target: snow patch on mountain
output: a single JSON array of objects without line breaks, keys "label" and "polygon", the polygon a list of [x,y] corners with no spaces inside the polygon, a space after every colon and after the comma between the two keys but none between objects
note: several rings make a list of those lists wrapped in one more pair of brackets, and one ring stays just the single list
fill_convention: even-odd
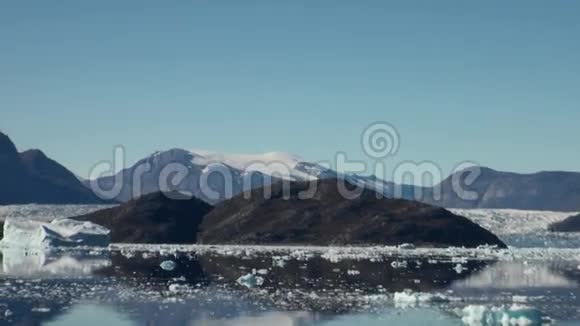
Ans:
[{"label": "snow patch on mountain", "polygon": [[[261,154],[231,154],[200,150],[190,151],[176,148],[167,151],[157,152],[150,156],[139,161],[135,165],[120,172],[115,176],[103,176],[96,181],[104,189],[112,189],[122,183],[121,191],[114,199],[121,201],[127,201],[155,191],[177,191],[186,192],[209,203],[214,204],[229,198],[247,190],[267,186],[276,180],[305,181],[329,178],[343,178],[362,186],[374,189],[390,197],[392,190],[388,183],[373,177],[360,176],[340,173],[324,165],[313,162],[308,162],[298,156],[282,152],[272,152]],[[178,174],[181,178],[173,178]]]},{"label": "snow patch on mountain", "polygon": [[[204,150],[195,150],[191,152],[192,156],[192,163],[199,166],[207,166],[211,164],[219,163],[237,170],[243,174],[257,172],[267,175],[289,180],[312,180],[317,178],[319,173],[325,169],[319,166],[313,169],[306,169],[302,168],[305,161],[299,156],[283,152],[272,152],[261,154],[245,154],[223,153]],[[317,165],[313,164],[308,166],[310,167]]]}]

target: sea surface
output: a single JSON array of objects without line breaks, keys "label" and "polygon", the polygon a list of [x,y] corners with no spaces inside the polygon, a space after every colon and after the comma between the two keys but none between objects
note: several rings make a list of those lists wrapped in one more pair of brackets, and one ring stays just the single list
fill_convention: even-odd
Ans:
[{"label": "sea surface", "polygon": [[[320,325],[580,325],[580,250],[576,249],[578,238],[573,235],[551,234],[545,231],[546,224],[565,218],[568,214],[543,212],[501,211],[477,210],[462,213],[488,228],[501,227],[500,237],[511,246],[505,250],[489,247],[474,249],[416,249],[409,246],[393,247],[293,247],[225,246],[115,245],[105,248],[55,249],[49,251],[35,251],[3,248],[0,252],[0,325]],[[0,207],[0,217],[46,218],[91,210],[90,207]]]}]

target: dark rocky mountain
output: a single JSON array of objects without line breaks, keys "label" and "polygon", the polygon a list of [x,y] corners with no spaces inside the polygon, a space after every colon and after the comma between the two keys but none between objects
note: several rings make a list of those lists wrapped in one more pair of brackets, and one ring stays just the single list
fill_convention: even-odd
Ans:
[{"label": "dark rocky mountain", "polygon": [[580,215],[573,215],[575,216],[571,216],[560,222],[554,223],[549,226],[549,230],[553,232],[580,232]]},{"label": "dark rocky mountain", "polygon": [[0,132],[0,179],[2,183],[0,187],[0,205],[37,203],[42,204],[85,204],[104,203],[80,182],[73,174],[60,164],[48,158],[39,150],[34,150],[18,153],[16,147],[7,135]]},{"label": "dark rocky mountain", "polygon": [[[479,208],[538,210],[568,211],[573,212],[580,211],[580,173],[570,172],[542,172],[531,174],[522,174],[502,172],[487,168],[481,168],[481,175],[471,183],[465,182],[469,175],[468,170],[463,171],[449,177],[435,188],[422,188],[423,196],[416,196],[417,200],[430,204],[448,208],[464,208],[468,209]],[[475,200],[465,199],[459,194],[466,194],[460,191],[453,191],[454,178],[465,190],[473,192],[477,195]],[[440,189],[440,197],[435,196],[437,187]],[[415,192],[420,189],[416,187]]]},{"label": "dark rocky mountain", "polygon": [[[496,236],[466,218],[455,215],[444,209],[408,200],[379,198],[374,190],[364,189],[355,199],[347,199],[341,193],[338,179],[325,179],[311,182],[294,182],[285,187],[282,183],[277,183],[263,189],[256,189],[219,204],[205,217],[200,229],[199,242],[206,244],[297,244],[320,245],[372,244],[383,245],[395,245],[403,243],[412,243],[418,246],[440,247],[451,246],[476,247],[483,244],[505,246]],[[302,197],[310,191],[313,185],[316,189],[315,193],[307,198]],[[355,189],[352,184],[347,183],[344,189]],[[271,197],[263,196],[271,190]]]},{"label": "dark rocky mountain", "polygon": [[82,216],[72,218],[77,220],[90,221],[105,226],[111,230],[111,241],[118,243],[156,243],[179,244],[195,244],[198,227],[205,215],[212,209],[210,205],[198,199],[186,197],[177,193],[166,193],[156,192],[130,201],[119,206],[102,210]]}]

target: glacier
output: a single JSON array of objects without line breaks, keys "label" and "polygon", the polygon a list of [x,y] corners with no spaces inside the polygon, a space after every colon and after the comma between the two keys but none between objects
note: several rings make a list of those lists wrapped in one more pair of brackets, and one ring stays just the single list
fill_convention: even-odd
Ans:
[{"label": "glacier", "polygon": [[493,233],[509,246],[517,248],[576,248],[580,247],[580,233],[566,233],[550,232],[548,228],[550,224],[561,221],[575,214],[570,212],[536,211],[508,209],[448,209],[453,213],[467,218]]},{"label": "glacier", "polygon": [[99,225],[89,222],[83,222],[70,219],[56,219],[49,223],[37,221],[14,218],[7,218],[4,223],[4,237],[0,242],[0,246],[6,248],[40,248],[63,247],[91,246],[104,247],[109,245],[110,241],[110,230]]}]

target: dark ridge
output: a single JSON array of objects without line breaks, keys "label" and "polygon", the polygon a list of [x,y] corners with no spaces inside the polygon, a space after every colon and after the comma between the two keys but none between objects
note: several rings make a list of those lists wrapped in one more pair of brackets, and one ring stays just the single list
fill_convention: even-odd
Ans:
[{"label": "dark ridge", "polygon": [[549,230],[553,232],[580,232],[580,215],[573,215],[575,216],[571,216],[560,222],[554,223],[549,226]]},{"label": "dark ridge", "polygon": [[[313,182],[278,183],[266,188],[256,189],[219,204],[205,217],[200,230],[199,241],[205,244],[295,244],[318,245],[395,245],[403,243],[412,243],[418,246],[433,247],[461,246],[474,247],[485,244],[506,247],[496,236],[466,218],[455,215],[444,209],[417,202],[399,199],[378,198],[377,192],[366,189],[356,199],[347,199],[340,192],[339,184],[344,184],[345,180],[335,179],[327,179]],[[307,200],[300,196],[312,186],[316,187],[315,195]],[[268,199],[262,194],[271,190],[272,195]],[[355,189],[354,185],[346,183],[347,189]],[[288,198],[284,197],[286,185]]]},{"label": "dark ridge", "polygon": [[121,243],[157,243],[180,244],[191,244],[196,243],[197,229],[203,218],[213,207],[196,198],[190,198],[177,193],[167,193],[157,192],[135,199],[116,207],[102,210],[86,215],[72,218],[80,220],[89,221],[102,225],[110,229],[112,242]]},{"label": "dark ridge", "polygon": [[107,203],[95,195],[87,188],[68,170],[57,162],[50,159],[39,150],[30,150],[19,154],[11,140],[4,134],[0,132],[0,178],[2,182],[0,188],[0,205],[19,204],[96,204]]},{"label": "dark ridge", "polygon": [[0,131],[0,155],[13,155],[17,154],[17,149],[13,142],[11,140],[7,135]]}]

